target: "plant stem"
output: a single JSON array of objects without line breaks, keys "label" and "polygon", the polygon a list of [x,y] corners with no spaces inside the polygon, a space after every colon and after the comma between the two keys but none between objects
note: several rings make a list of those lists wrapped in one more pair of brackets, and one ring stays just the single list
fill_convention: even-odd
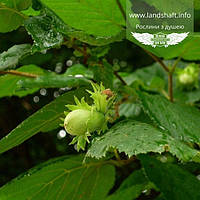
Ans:
[{"label": "plant stem", "polygon": [[168,88],[169,98],[172,103],[174,101],[173,96],[173,74],[174,73],[170,72],[168,74]]},{"label": "plant stem", "polygon": [[127,160],[108,160],[107,163],[112,164],[118,167],[122,167],[131,163],[134,161],[135,161],[136,157],[135,159],[135,156],[133,156]]},{"label": "plant stem", "polygon": [[118,6],[126,22],[126,14],[119,0],[116,0]]},{"label": "plant stem", "polygon": [[115,71],[114,73],[116,77],[120,80],[123,85],[127,85],[127,84],[123,79],[118,73],[118,72]]},{"label": "plant stem", "polygon": [[38,76],[38,75],[30,73],[25,72],[21,72],[13,70],[10,70],[6,71],[0,71],[0,74],[9,74],[13,75],[26,77],[29,78],[37,78]]},{"label": "plant stem", "polygon": [[150,52],[144,49],[143,49],[147,54],[151,56],[154,60],[160,64],[166,72],[169,72],[169,69],[168,68],[162,60]]},{"label": "plant stem", "polygon": [[176,61],[175,61],[173,66],[172,67],[171,72],[173,73],[175,70],[177,66],[181,59],[181,57],[180,55]]},{"label": "plant stem", "polygon": [[173,94],[173,74],[176,67],[181,58],[178,58],[176,62],[174,64],[171,70],[168,68],[162,60],[150,52],[144,49],[145,52],[152,57],[155,61],[159,63],[167,73],[168,75],[168,89],[169,99],[172,103],[174,101]]},{"label": "plant stem", "polygon": [[169,100],[170,98],[168,93],[163,89],[162,91],[161,89],[161,92],[163,95],[164,96]]}]

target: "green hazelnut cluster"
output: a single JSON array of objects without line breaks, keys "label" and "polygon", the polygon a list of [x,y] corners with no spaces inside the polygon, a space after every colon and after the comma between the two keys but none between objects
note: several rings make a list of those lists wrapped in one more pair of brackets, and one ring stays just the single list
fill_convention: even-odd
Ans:
[{"label": "green hazelnut cluster", "polygon": [[65,112],[64,127],[68,134],[75,136],[70,144],[76,144],[77,142],[77,150],[83,149],[84,151],[87,141],[89,144],[89,140],[88,137],[91,136],[91,133],[96,132],[99,134],[107,129],[107,124],[111,117],[113,101],[114,101],[114,96],[112,92],[108,89],[106,90],[104,86],[101,84],[100,86],[92,83],[92,86],[94,91],[86,91],[92,96],[89,96],[93,99],[93,103],[94,104],[90,105],[84,100],[84,96],[80,101],[75,97],[74,96],[76,105],[66,105],[66,106],[70,112]]},{"label": "green hazelnut cluster", "polygon": [[182,87],[184,89],[189,89],[198,88],[199,86],[199,74],[200,70],[199,65],[198,65],[194,63],[191,64],[186,67],[187,68],[182,69],[178,69],[177,72],[177,76],[178,86]]}]

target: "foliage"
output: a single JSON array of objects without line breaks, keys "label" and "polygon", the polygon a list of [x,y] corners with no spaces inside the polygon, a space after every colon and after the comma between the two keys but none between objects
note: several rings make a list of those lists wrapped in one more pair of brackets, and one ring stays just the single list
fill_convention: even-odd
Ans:
[{"label": "foliage", "polygon": [[[200,187],[199,177],[200,173],[200,89],[199,84],[200,36],[198,32],[192,33],[181,43],[167,48],[146,46],[139,43],[132,37],[126,35],[125,11],[126,7],[124,0],[28,0],[0,0],[0,130],[1,134],[0,145],[1,163],[0,200],[53,199],[122,200],[143,199],[198,200]],[[195,29],[199,31],[199,0],[195,0]],[[158,1],[154,6],[159,11],[163,11]],[[147,5],[151,6],[152,1],[143,0]],[[185,1],[180,1],[180,11],[182,6]],[[65,123],[61,122],[66,115]]]}]

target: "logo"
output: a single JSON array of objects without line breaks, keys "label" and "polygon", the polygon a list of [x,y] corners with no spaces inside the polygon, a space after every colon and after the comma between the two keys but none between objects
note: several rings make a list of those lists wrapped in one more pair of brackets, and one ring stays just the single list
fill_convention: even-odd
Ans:
[{"label": "logo", "polygon": [[183,41],[189,34],[189,32],[187,33],[177,33],[165,34],[161,32],[156,34],[142,33],[137,33],[131,32],[133,37],[140,42],[145,45],[150,45],[155,48],[156,47],[163,47],[167,48],[167,47],[172,45],[176,45]]}]

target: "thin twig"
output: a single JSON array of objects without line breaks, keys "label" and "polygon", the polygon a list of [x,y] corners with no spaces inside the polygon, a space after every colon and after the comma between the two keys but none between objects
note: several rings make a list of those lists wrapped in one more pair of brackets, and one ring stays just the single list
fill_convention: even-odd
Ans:
[{"label": "thin twig", "polygon": [[127,84],[123,79],[118,73],[116,70],[114,73],[116,77],[120,80],[123,85],[127,85]]},{"label": "thin twig", "polygon": [[166,72],[169,72],[169,69],[168,68],[162,60],[150,52],[144,49],[143,49],[147,54],[151,56],[154,60],[160,64]]},{"label": "thin twig", "polygon": [[168,73],[168,88],[169,98],[172,103],[174,101],[173,96],[173,73]]},{"label": "thin twig", "polygon": [[38,75],[30,73],[25,72],[21,72],[13,70],[10,70],[6,71],[0,71],[0,74],[9,74],[13,75],[26,77],[29,78],[37,78],[38,76]]},{"label": "thin twig", "polygon": [[181,59],[181,57],[180,55],[176,61],[175,61],[173,66],[172,67],[171,72],[173,73],[175,70],[177,66]]},{"label": "thin twig", "polygon": [[116,0],[118,6],[126,22],[126,14],[119,0]]},{"label": "thin twig", "polygon": [[83,56],[84,54],[84,59],[83,63],[86,65],[88,61],[88,58],[91,56],[87,54],[87,47],[84,43],[83,48],[84,53]]}]

